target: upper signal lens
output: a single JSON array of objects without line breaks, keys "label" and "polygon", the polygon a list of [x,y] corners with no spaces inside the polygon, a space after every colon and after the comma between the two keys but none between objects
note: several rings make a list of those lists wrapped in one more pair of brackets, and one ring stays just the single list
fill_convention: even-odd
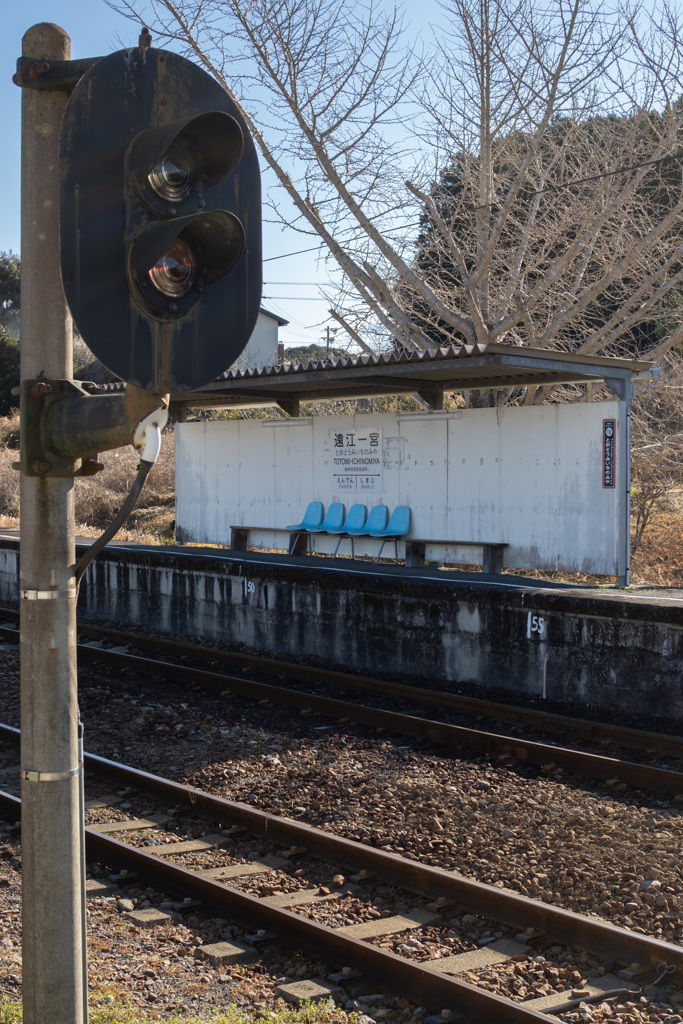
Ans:
[{"label": "upper signal lens", "polygon": [[153,168],[149,175],[149,183],[159,197],[172,202],[179,202],[189,194],[196,180],[196,175],[192,160],[185,148],[175,144]]}]

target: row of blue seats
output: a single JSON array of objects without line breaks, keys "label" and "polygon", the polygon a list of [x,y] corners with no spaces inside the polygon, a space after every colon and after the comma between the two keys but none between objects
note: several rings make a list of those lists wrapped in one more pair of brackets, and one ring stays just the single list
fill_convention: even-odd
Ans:
[{"label": "row of blue seats", "polygon": [[395,558],[398,563],[398,539],[406,535],[410,528],[410,508],[406,506],[396,506],[389,519],[387,506],[379,505],[372,507],[369,512],[364,504],[353,504],[346,515],[344,505],[338,502],[332,503],[324,515],[323,503],[315,501],[309,504],[300,523],[289,525],[286,529],[296,532],[289,549],[292,552],[301,533],[308,534],[308,551],[312,554],[312,534],[323,533],[340,536],[334,552],[335,558],[344,537],[350,538],[351,542],[352,557],[355,557],[354,537],[370,537],[382,539],[382,545],[375,561],[379,560],[386,540],[393,540],[395,547]]}]

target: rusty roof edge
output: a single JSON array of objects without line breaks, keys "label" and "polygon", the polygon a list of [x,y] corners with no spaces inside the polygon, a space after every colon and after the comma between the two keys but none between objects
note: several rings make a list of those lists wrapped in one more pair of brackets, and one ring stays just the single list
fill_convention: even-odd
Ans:
[{"label": "rusty roof edge", "polygon": [[647,371],[655,365],[652,361],[605,356],[588,355],[556,349],[536,348],[491,342],[484,345],[477,344],[441,347],[419,351],[362,354],[345,358],[332,358],[328,360],[314,360],[245,370],[233,369],[226,370],[216,381],[234,381],[250,377],[295,375],[321,371],[340,372],[367,366],[392,365],[405,365],[414,361],[425,362],[441,362],[453,359],[464,360],[490,355],[517,355],[541,361],[555,360],[592,365],[597,368],[610,367],[617,369],[630,369],[633,373]]},{"label": "rusty roof edge", "polygon": [[[519,357],[540,363],[551,361],[562,361],[570,365],[594,366],[597,378],[605,375],[599,372],[603,369],[630,370],[634,376],[650,371],[656,365],[653,361],[604,356],[586,355],[579,352],[568,352],[558,349],[538,348],[491,342],[486,344],[466,344],[437,347],[431,349],[396,352],[363,353],[345,357],[235,369],[230,368],[204,388],[193,392],[211,394],[217,385],[259,379],[306,376],[315,372],[329,372],[332,377],[355,371],[362,373],[366,367],[394,367],[407,366],[413,363],[440,363],[455,360],[464,362],[488,356]],[[125,391],[125,382],[117,381],[100,386],[103,392]],[[173,397],[177,401],[183,401],[183,392],[176,392]]]}]

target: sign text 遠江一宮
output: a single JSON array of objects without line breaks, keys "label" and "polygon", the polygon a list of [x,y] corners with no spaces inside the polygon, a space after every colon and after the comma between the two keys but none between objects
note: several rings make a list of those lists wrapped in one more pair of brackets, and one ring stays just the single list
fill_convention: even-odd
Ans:
[{"label": "sign text \u9060\u6c5f\u4e00\u5bae", "polygon": [[335,492],[356,492],[377,493],[383,490],[382,457],[382,429],[375,427],[360,429],[330,430],[330,444],[332,475],[332,487]]}]

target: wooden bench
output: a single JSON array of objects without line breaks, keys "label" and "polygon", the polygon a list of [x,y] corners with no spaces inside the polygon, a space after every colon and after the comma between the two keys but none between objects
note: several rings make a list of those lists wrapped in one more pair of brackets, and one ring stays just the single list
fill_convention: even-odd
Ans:
[{"label": "wooden bench", "polygon": [[[483,548],[483,572],[497,574],[503,570],[504,553],[508,543],[473,541],[419,539],[408,537],[404,539],[405,545],[405,565],[409,567],[419,567],[425,564],[425,545],[438,544],[450,546]],[[308,551],[308,536],[306,532],[286,531],[279,527],[253,526],[230,526],[230,548],[236,550],[248,550],[250,533],[258,531],[273,533],[289,532],[288,551],[290,555],[306,555]]]},{"label": "wooden bench", "polygon": [[405,565],[411,567],[419,567],[425,565],[425,549],[428,544],[439,544],[454,547],[478,547],[483,549],[483,572],[496,574],[502,571],[504,563],[504,553],[508,543],[473,541],[464,541],[452,539],[446,540],[441,540],[405,538]]},{"label": "wooden bench", "polygon": [[252,526],[238,526],[232,525],[230,529],[230,548],[236,550],[247,550],[249,545],[249,537],[252,532],[259,531],[272,533],[283,532],[289,533],[288,551],[290,555],[306,555],[308,541],[306,532],[285,531],[278,527]]}]

